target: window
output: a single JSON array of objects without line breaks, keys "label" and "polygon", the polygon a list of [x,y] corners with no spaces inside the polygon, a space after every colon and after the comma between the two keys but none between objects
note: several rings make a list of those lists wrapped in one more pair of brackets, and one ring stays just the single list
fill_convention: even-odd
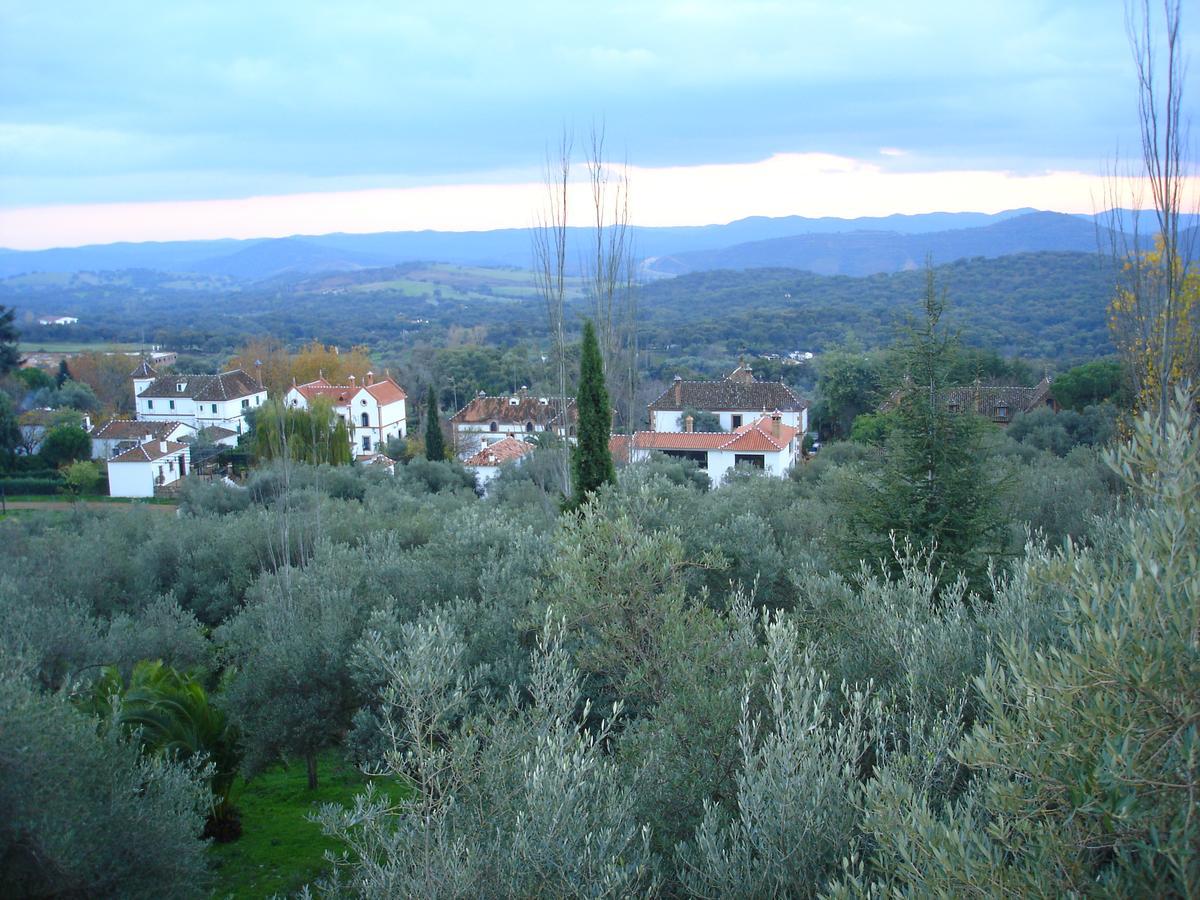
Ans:
[{"label": "window", "polygon": [[995,412],[996,418],[1005,419],[1008,417],[1008,409],[1007,404],[1001,403],[996,405]]},{"label": "window", "polygon": [[186,382],[177,382],[176,386],[177,392],[181,393],[185,391],[186,387]]},{"label": "window", "polygon": [[241,407],[243,410],[249,408],[249,400],[244,398],[241,402]]},{"label": "window", "polygon": [[361,425],[364,427],[368,427],[370,423],[368,413],[364,411],[361,415]]},{"label": "window", "polygon": [[489,431],[494,433],[498,431],[498,422],[492,421],[489,426]]},{"label": "window", "polygon": [[174,410],[175,408],[175,402],[174,400],[170,400],[168,401],[169,405],[169,409]]},{"label": "window", "polygon": [[216,415],[217,410],[217,406],[214,402],[212,405],[211,403],[211,412]]},{"label": "window", "polygon": [[675,458],[695,461],[700,469],[705,470],[708,468],[708,455],[707,451],[686,450],[663,450],[663,455]]},{"label": "window", "polygon": [[153,400],[147,400],[147,409],[152,410],[153,408]]},{"label": "window", "polygon": [[362,447],[363,451],[371,451],[371,436],[362,436]]},{"label": "window", "polygon": [[532,433],[534,430],[534,424],[530,421],[525,424],[525,431],[528,433]]},{"label": "window", "polygon": [[765,469],[765,457],[761,454],[735,454],[735,467],[739,467],[744,465],[760,469]]},{"label": "window", "polygon": [[743,422],[743,416],[740,414],[731,414],[731,428],[737,428],[742,426]]}]

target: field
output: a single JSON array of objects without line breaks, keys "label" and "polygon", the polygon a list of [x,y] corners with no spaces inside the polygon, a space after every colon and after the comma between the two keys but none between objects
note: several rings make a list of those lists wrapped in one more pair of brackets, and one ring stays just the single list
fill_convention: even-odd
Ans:
[{"label": "field", "polygon": [[[209,850],[216,873],[215,898],[268,898],[274,894],[289,896],[328,870],[323,853],[339,849],[338,843],[323,836],[320,826],[306,818],[324,803],[352,804],[354,795],[363,791],[366,778],[334,752],[320,756],[320,787],[315,791],[308,791],[304,765],[277,766],[247,784],[238,801],[242,815],[243,835],[235,842],[212,845]],[[401,790],[393,785],[392,796],[399,796]]]},{"label": "field", "polygon": [[101,342],[89,343],[74,341],[38,341],[21,341],[18,345],[19,353],[65,353],[88,352],[136,352],[146,348],[136,343]]}]

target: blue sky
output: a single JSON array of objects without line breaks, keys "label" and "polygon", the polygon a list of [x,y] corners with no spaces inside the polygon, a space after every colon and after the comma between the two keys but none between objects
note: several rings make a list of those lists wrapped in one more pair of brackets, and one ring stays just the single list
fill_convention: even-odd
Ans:
[{"label": "blue sky", "polygon": [[[1120,0],[968,2],[731,2],[401,2],[68,2],[0,2],[0,243],[12,246],[23,228],[54,226],[53,207],[156,203],[536,181],[545,150],[565,122],[584,132],[593,120],[604,120],[611,147],[645,170],[762,163],[776,156],[828,155],[902,174],[979,170],[1035,177],[1054,171],[1099,176],[1118,149],[1136,147],[1134,82]],[[763,201],[749,195],[742,215],[763,212]],[[1199,47],[1193,22],[1186,22],[1185,47]],[[793,212],[808,213],[798,189]]]}]

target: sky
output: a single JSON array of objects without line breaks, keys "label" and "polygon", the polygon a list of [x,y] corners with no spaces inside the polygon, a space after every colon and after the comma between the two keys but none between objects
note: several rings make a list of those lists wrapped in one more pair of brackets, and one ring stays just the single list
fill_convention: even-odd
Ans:
[{"label": "sky", "polygon": [[[0,246],[25,249],[103,242],[421,229],[466,230],[529,225],[542,201],[542,168],[565,127],[583,144],[590,129],[602,123],[612,159],[629,163],[632,219],[641,225],[704,224],[755,215],[860,215],[1031,207],[1081,213],[1099,209],[1113,158],[1134,157],[1138,143],[1135,84],[1121,0],[1007,0],[1003,3],[921,0],[607,2],[284,2],[93,2],[0,0]],[[1185,19],[1184,48],[1200,46],[1196,24]]]}]

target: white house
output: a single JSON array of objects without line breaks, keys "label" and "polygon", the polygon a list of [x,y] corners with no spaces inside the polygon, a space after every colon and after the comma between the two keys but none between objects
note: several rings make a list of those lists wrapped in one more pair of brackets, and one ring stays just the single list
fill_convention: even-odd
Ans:
[{"label": "white house", "polygon": [[498,442],[507,437],[517,437],[527,440],[535,434],[551,432],[574,442],[577,422],[577,412],[574,398],[568,398],[564,415],[560,413],[560,401],[554,398],[531,396],[523,389],[511,396],[490,396],[480,393],[450,419],[456,452],[461,457],[471,456],[478,450]]},{"label": "white house", "polygon": [[524,456],[535,449],[533,444],[512,436],[506,436],[500,440],[483,447],[463,461],[464,467],[476,475],[479,487],[486,493],[488,484],[498,475],[504,465],[519,465]]},{"label": "white house", "polygon": [[212,427],[224,428],[239,435],[247,430],[246,414],[266,402],[267,392],[252,376],[239,369],[215,375],[177,374],[159,376],[145,358],[132,375],[137,419],[143,421],[180,421],[197,430]]},{"label": "white house", "polygon": [[738,466],[749,466],[760,469],[775,477],[784,477],[789,469],[801,456],[803,433],[797,428],[784,422],[782,413],[776,411],[740,426],[730,433],[691,431],[690,416],[685,423],[685,431],[644,431],[635,433],[629,445],[630,462],[642,461],[655,453],[694,461],[709,477],[714,486],[720,485],[727,473]]},{"label": "white house", "polygon": [[732,431],[772,411],[780,412],[783,423],[804,433],[808,428],[808,407],[806,402],[794,394],[790,388],[780,382],[760,382],[754,380],[752,368],[743,362],[726,379],[718,381],[686,381],[676,376],[671,386],[648,406],[648,419],[652,432],[682,432],[684,414],[690,410],[708,412],[718,416],[722,430]]},{"label": "white house", "polygon": [[38,324],[43,326],[58,325],[60,326],[65,325],[77,324],[79,320],[77,317],[69,316],[50,316],[38,318]]},{"label": "white house", "polygon": [[161,440],[140,444],[109,460],[107,465],[110,497],[153,497],[156,489],[175,483],[187,474],[187,445],[172,441]]},{"label": "white house", "polygon": [[97,459],[109,459],[143,443],[162,440],[179,443],[195,434],[195,429],[186,423],[175,421],[143,421],[115,418],[103,423],[89,432],[92,442],[92,458]]},{"label": "white house", "polygon": [[330,402],[336,415],[347,424],[354,455],[360,458],[370,457],[382,448],[391,437],[404,438],[407,434],[406,409],[406,393],[389,375],[377,381],[373,372],[367,372],[362,385],[357,385],[355,376],[350,375],[348,385],[334,385],[323,378],[301,385],[293,385],[285,396],[285,405],[306,410],[319,396]]}]

